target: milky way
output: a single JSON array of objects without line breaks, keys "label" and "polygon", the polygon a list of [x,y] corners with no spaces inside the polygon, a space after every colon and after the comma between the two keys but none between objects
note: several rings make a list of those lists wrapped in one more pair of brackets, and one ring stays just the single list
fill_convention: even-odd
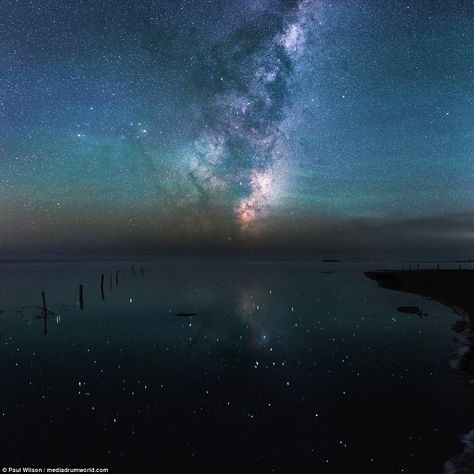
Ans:
[{"label": "milky way", "polygon": [[474,232],[472,214],[474,208],[472,110],[474,76],[470,54],[474,41],[469,1],[324,2],[313,0],[200,0],[131,2],[126,0],[60,2],[33,0],[27,3],[8,0],[0,3],[0,257],[25,254],[118,253],[146,254],[255,251],[272,253],[393,250],[468,248]]},{"label": "milky way", "polygon": [[285,167],[288,152],[285,148],[283,127],[287,112],[289,91],[295,64],[303,53],[311,10],[315,8],[314,2],[303,1],[298,3],[282,16],[282,20],[275,33],[262,37],[253,35],[249,27],[242,27],[213,53],[216,64],[216,74],[223,85],[207,106],[206,113],[210,120],[203,135],[198,140],[191,155],[189,175],[201,198],[214,199],[221,193],[237,196],[234,212],[242,230],[247,230],[250,225],[269,212],[272,201],[278,198],[278,181],[284,179]]}]

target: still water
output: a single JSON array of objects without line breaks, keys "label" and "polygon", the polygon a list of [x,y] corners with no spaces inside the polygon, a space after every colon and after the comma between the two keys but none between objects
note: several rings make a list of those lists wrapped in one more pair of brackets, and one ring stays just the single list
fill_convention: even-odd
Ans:
[{"label": "still water", "polygon": [[[474,427],[473,388],[465,383],[448,367],[456,346],[450,326],[459,318],[446,307],[418,296],[380,289],[360,272],[374,268],[366,265],[283,263],[133,263],[111,263],[9,264],[0,265],[0,461],[1,465],[110,466],[115,471],[193,472],[442,473],[444,462],[461,451],[460,436]],[[396,313],[399,305],[420,305],[428,317]],[[43,318],[41,291],[45,292],[49,318]],[[83,310],[79,305],[79,284],[83,284]],[[180,312],[198,312],[196,316],[175,316]],[[104,273],[104,299],[99,284]]]}]

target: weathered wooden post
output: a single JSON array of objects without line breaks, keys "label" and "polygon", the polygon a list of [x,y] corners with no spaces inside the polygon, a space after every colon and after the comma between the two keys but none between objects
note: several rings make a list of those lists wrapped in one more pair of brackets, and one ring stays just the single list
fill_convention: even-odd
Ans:
[{"label": "weathered wooden post", "polygon": [[81,283],[79,286],[79,293],[80,309],[82,310],[84,309],[83,292],[83,286]]},{"label": "weathered wooden post", "polygon": [[101,276],[101,294],[102,300],[105,300],[104,285],[104,277],[105,277],[103,273]]},{"label": "weathered wooden post", "polygon": [[48,312],[46,302],[45,293],[46,292],[42,291],[43,313],[44,323],[44,335],[47,335],[47,316]]}]

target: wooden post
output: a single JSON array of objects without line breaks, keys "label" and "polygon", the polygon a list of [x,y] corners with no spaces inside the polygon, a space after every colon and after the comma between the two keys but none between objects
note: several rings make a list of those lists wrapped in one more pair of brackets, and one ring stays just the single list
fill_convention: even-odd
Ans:
[{"label": "wooden post", "polygon": [[116,273],[115,279],[116,283],[116,287],[118,287],[119,283],[119,270],[117,270]]},{"label": "wooden post", "polygon": [[101,276],[101,294],[102,300],[105,300],[104,285],[104,277],[105,277],[103,273]]},{"label": "wooden post", "polygon": [[79,293],[80,309],[82,310],[84,309],[83,292],[83,286],[81,283],[79,286]]},{"label": "wooden post", "polygon": [[44,323],[44,335],[47,335],[47,314],[48,314],[46,302],[45,293],[46,292],[42,291],[43,313]]}]

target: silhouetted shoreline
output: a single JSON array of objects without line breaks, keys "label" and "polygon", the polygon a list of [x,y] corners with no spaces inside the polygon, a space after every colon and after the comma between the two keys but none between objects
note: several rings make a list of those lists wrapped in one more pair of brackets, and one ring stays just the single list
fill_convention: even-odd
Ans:
[{"label": "silhouetted shoreline", "polygon": [[461,270],[450,269],[446,270],[389,270],[364,272],[365,276],[377,282],[380,287],[410,293],[414,293],[439,302],[453,309],[457,314],[461,315],[463,319],[455,323],[451,328],[459,334],[458,338],[461,345],[458,351],[456,359],[451,362],[452,368],[463,373],[471,378],[474,376],[474,291],[474,270]]},{"label": "silhouetted shoreline", "polygon": [[[364,272],[365,276],[377,282],[380,287],[389,289],[418,294],[437,301],[450,307],[463,318],[452,325],[452,329],[459,334],[458,339],[460,345],[457,351],[456,357],[450,364],[452,368],[466,376],[471,384],[474,384],[474,299],[473,295],[474,281],[474,270],[462,270],[413,270]],[[472,471],[474,467],[474,429],[463,437],[464,448],[462,452],[452,458],[445,463],[444,472],[448,474],[458,474]]]}]

